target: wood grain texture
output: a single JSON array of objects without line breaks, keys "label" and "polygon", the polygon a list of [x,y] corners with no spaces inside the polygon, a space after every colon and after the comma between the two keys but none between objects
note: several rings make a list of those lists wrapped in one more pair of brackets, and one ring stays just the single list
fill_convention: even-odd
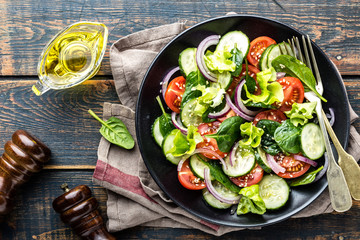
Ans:
[{"label": "wood grain texture", "polygon": [[97,80],[91,80],[73,88],[67,90],[51,91],[40,97],[35,96],[30,89],[36,80],[33,76],[32,78],[12,78],[0,79],[0,100],[1,104],[0,113],[0,146],[4,145],[6,141],[10,140],[12,133],[18,129],[25,129],[43,141],[52,151],[52,157],[48,165],[64,165],[68,164],[77,165],[95,165],[97,158],[96,151],[101,136],[99,130],[101,126],[87,111],[91,109],[101,117],[103,102],[108,102],[119,103],[114,86],[113,79],[97,78]]},{"label": "wood grain texture", "polygon": [[[56,171],[44,170],[34,176],[31,181],[21,187],[15,199],[16,204],[14,209],[8,219],[9,226],[5,224],[0,225],[0,239],[7,240],[41,239],[54,240],[67,240],[78,239],[66,224],[61,222],[59,216],[52,208],[52,201],[57,197],[63,193],[59,186],[66,181],[70,188],[83,184],[88,185],[99,202],[102,215],[106,219],[106,191],[102,188],[91,183],[92,171]],[[265,227],[261,230],[248,230],[230,233],[220,238],[214,237],[197,230],[160,228],[137,227],[116,233],[117,239],[232,239],[245,239],[249,240],[262,239],[266,239],[269,233],[276,234],[276,239],[289,239],[293,240],[302,239],[341,239],[356,239],[360,234],[360,230],[357,225],[360,221],[360,202],[354,202],[354,205],[350,211],[343,213],[334,213],[311,217],[306,219],[291,219],[271,226]]]},{"label": "wood grain texture", "polygon": [[358,66],[360,49],[360,37],[358,33],[360,29],[360,5],[358,0],[326,1],[307,0],[303,1],[293,0],[277,0],[278,5],[273,0],[259,1],[255,2],[250,0],[205,1],[199,0],[192,1],[142,0],[137,1],[119,0],[99,1],[101,0],[49,1],[28,0],[22,1],[0,0],[0,75],[36,75],[37,61],[45,44],[59,31],[66,26],[77,21],[98,21],[107,25],[109,29],[109,34],[108,48],[99,75],[111,75],[109,60],[109,48],[117,39],[134,32],[153,27],[178,21],[187,21],[187,25],[191,26],[207,19],[224,15],[229,12],[236,12],[242,14],[258,15],[276,20],[294,27],[306,33],[323,49],[339,68],[343,75],[353,75],[360,74]]}]

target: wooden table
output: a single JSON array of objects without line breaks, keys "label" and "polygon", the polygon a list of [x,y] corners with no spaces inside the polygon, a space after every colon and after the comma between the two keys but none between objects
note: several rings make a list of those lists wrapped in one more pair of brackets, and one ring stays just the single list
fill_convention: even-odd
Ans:
[{"label": "wooden table", "polygon": [[[109,63],[109,54],[107,50],[100,72],[97,76],[81,85],[64,91],[51,91],[40,97],[35,96],[30,87],[37,81],[36,69],[38,58],[45,44],[62,28],[77,21],[98,21],[107,25],[110,31],[108,46],[121,37],[140,30],[186,19],[189,26],[212,17],[220,16],[232,11],[237,13],[258,15],[278,20],[294,27],[308,34],[322,48],[338,67],[344,79],[351,103],[355,111],[360,113],[360,56],[360,0],[337,1],[307,0],[285,0],[247,1],[237,0],[213,1],[140,0],[136,1],[112,0],[39,1],[31,0],[18,1],[0,0],[0,145],[4,144],[16,129],[27,129],[48,144],[53,153],[51,161],[43,171],[35,176],[19,190],[16,200],[16,205],[9,218],[9,226],[2,225],[0,229],[0,239],[77,239],[70,229],[62,223],[50,204],[63,191],[58,187],[65,181],[72,187],[82,184],[89,185],[100,202],[103,215],[106,211],[106,190],[92,183],[91,178],[97,158],[96,152],[100,136],[98,130],[101,125],[86,112],[89,108],[101,115],[103,102],[119,103],[115,90]],[[292,219],[258,230],[248,230],[224,235],[228,239],[265,239],[276,235],[276,239],[360,239],[360,202],[355,202],[351,210],[344,213],[334,213],[302,219]],[[203,239],[216,238],[196,230],[136,227],[117,233],[119,239]],[[358,120],[354,125],[360,131],[360,125]]]}]

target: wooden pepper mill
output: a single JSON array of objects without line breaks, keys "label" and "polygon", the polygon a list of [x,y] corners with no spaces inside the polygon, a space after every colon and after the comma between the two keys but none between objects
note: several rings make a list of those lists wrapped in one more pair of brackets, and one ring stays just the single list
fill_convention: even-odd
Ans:
[{"label": "wooden pepper mill", "polygon": [[40,171],[45,163],[50,159],[51,152],[49,148],[39,140],[24,130],[17,130],[12,136],[12,140],[7,142],[4,147],[5,152],[3,154],[0,158],[0,222],[4,220],[4,217],[13,209],[13,198],[17,189],[24,183],[29,180],[29,179],[32,174]]},{"label": "wooden pepper mill", "polygon": [[74,188],[70,190],[65,182],[61,187],[65,193],[60,196],[53,201],[53,207],[55,211],[61,214],[61,220],[65,223],[70,225],[76,233],[78,235],[83,239],[92,240],[115,240],[116,238],[111,235],[106,229],[102,218],[98,210],[98,204],[97,200],[93,197],[90,189],[85,185],[81,185]]}]

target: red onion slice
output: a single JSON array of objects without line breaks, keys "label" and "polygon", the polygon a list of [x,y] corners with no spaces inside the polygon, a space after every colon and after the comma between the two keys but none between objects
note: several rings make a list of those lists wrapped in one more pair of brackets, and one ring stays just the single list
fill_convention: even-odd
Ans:
[{"label": "red onion slice", "polygon": [[171,118],[172,122],[176,128],[180,130],[183,134],[187,135],[187,130],[178,120],[178,118],[176,118],[177,114],[176,112],[172,112],[171,114]]},{"label": "red onion slice", "polygon": [[210,46],[218,44],[220,37],[220,35],[211,35],[203,40],[199,45],[196,52],[196,62],[200,71],[204,76],[207,79],[214,82],[217,82],[217,76],[208,69],[205,63],[204,56],[206,49]]},{"label": "red onion slice", "polygon": [[277,163],[272,155],[268,154],[266,154],[266,157],[269,164],[272,170],[277,174],[280,172],[283,173],[287,170],[281,166]]},{"label": "red onion slice", "polygon": [[177,171],[180,172],[184,163],[188,158],[187,157],[183,157],[179,162],[177,166]]},{"label": "red onion slice", "polygon": [[239,145],[239,142],[237,142],[233,147],[230,153],[229,160],[230,166],[233,166],[233,164],[235,160],[236,151]]},{"label": "red onion slice", "polygon": [[168,83],[170,79],[174,74],[176,72],[180,70],[180,68],[178,67],[176,67],[174,68],[168,72],[161,83],[162,87],[161,91],[164,101],[165,99],[165,93],[167,89]]},{"label": "red onion slice", "polygon": [[236,107],[234,103],[233,104],[230,97],[226,92],[225,97],[226,101],[229,105],[232,110],[241,117],[248,121],[251,121],[255,118],[244,113]]},{"label": "red onion slice", "polygon": [[294,155],[294,159],[307,163],[314,167],[318,166],[317,165],[317,162],[311,160],[301,155]]},{"label": "red onion slice", "polygon": [[255,111],[250,110],[246,107],[242,101],[241,96],[242,89],[245,83],[245,80],[242,80],[237,86],[235,90],[235,94],[234,99],[235,97],[235,103],[239,110],[246,114],[250,116],[254,116],[258,114],[261,110]]},{"label": "red onion slice", "polygon": [[210,173],[210,169],[206,167],[204,170],[204,177],[206,186],[208,190],[215,198],[221,202],[229,204],[235,204],[239,203],[240,199],[241,199],[241,195],[236,196],[232,197],[228,196],[229,197],[225,197],[218,193],[212,184],[211,179]]},{"label": "red onion slice", "polygon": [[227,102],[225,106],[221,111],[214,113],[209,113],[208,116],[210,118],[215,119],[225,116],[230,110],[231,109],[229,105],[228,104]]},{"label": "red onion slice", "polygon": [[277,72],[276,74],[276,78],[279,79],[285,77],[286,73],[284,72]]},{"label": "red onion slice", "polygon": [[333,126],[335,122],[335,115],[334,110],[333,108],[329,108],[329,114],[326,114],[326,115],[329,120],[330,125]]}]

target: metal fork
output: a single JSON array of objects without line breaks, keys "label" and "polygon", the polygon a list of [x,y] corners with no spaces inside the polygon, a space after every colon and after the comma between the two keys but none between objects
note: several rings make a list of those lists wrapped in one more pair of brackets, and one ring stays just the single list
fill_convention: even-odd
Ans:
[{"label": "metal fork", "polygon": [[[331,203],[334,210],[338,212],[344,212],[350,209],[352,205],[352,201],[350,193],[342,170],[336,162],[334,157],[327,132],[322,113],[322,104],[320,99],[314,92],[310,91],[305,93],[305,98],[311,102],[316,102],[316,112],[321,130],[323,134],[326,150],[329,161],[329,166],[327,171],[327,175],[328,187],[330,195]],[[323,92],[323,86],[321,78],[316,61],[311,42],[309,36],[307,36],[307,42],[304,36],[302,36],[302,44],[304,49],[305,57],[302,53],[299,41],[297,37],[293,37],[289,42],[295,54],[297,51],[297,58],[304,63],[315,73],[315,77],[317,82],[316,89],[322,96]],[[311,56],[311,62],[309,56]]]}]

